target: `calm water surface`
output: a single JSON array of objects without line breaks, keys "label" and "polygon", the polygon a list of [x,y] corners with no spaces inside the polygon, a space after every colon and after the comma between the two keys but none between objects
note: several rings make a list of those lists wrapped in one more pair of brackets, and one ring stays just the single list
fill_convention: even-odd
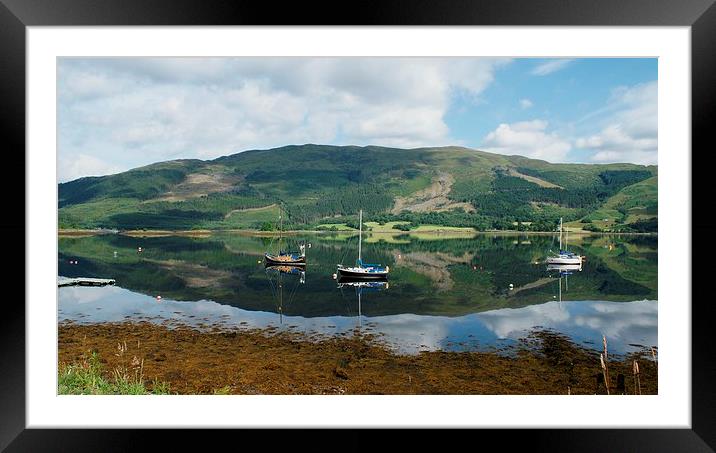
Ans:
[{"label": "calm water surface", "polygon": [[511,346],[535,329],[552,329],[587,347],[601,348],[601,334],[608,336],[610,352],[622,353],[657,344],[657,237],[636,236],[594,236],[570,238],[570,249],[588,257],[581,270],[548,269],[543,262],[550,250],[558,250],[556,237],[537,235],[478,235],[472,238],[437,235],[369,235],[363,239],[363,260],[391,266],[389,282],[363,287],[341,284],[332,278],[337,263],[352,264],[357,256],[357,237],[349,234],[304,235],[285,237],[281,248],[297,248],[299,242],[308,244],[306,272],[264,268],[263,252],[277,250],[277,239],[222,233],[205,238],[169,237],[139,238],[115,235],[59,239],[59,276],[113,278],[117,286],[59,288],[58,320],[94,323],[134,320],[205,327],[216,325],[229,328],[269,327],[326,336],[351,334],[355,329],[376,334],[397,351],[410,354],[423,350],[487,350]]}]

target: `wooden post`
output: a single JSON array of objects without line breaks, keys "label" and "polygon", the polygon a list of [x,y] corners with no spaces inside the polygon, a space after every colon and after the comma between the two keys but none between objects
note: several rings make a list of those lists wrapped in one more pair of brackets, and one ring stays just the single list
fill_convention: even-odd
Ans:
[{"label": "wooden post", "polygon": [[608,396],[610,393],[609,388],[609,384],[607,378],[606,363],[605,365],[604,355],[600,353],[600,360],[603,373],[604,381],[607,394]]},{"label": "wooden post", "polygon": [[641,395],[640,379],[640,375],[638,363],[635,359],[633,362],[633,370],[635,386],[635,395],[637,390],[638,390],[638,394]]},{"label": "wooden post", "polygon": [[605,380],[605,385],[607,388],[607,392],[609,395],[609,388],[610,380],[608,368],[608,359],[607,342],[606,337],[607,336],[603,335],[603,355],[602,364]]}]

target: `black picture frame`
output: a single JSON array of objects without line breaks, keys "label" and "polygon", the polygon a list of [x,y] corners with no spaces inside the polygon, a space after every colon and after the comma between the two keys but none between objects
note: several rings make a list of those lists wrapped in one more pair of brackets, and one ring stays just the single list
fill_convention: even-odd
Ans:
[{"label": "black picture frame", "polygon": [[[707,153],[716,103],[716,9],[713,0],[541,0],[443,0],[392,0],[343,4],[323,1],[274,3],[257,1],[143,0],[0,0],[0,123],[3,127],[4,158],[14,158],[12,175],[25,175],[25,88],[26,26],[191,25],[419,25],[638,26],[691,26],[692,104],[692,149],[702,146]],[[716,447],[716,365],[709,335],[714,312],[703,284],[693,286],[692,302],[692,429],[517,430],[526,446],[537,451],[711,451]],[[100,447],[102,451],[122,450],[145,445],[147,436],[160,439],[165,449],[198,443],[205,447],[232,435],[225,431],[217,435],[184,431],[116,430],[58,430],[25,429],[25,309],[16,298],[6,298],[2,317],[0,367],[0,448],[10,451],[79,450]],[[3,248],[13,256],[12,278],[24,301],[25,295],[18,273],[26,274],[16,257],[24,257],[27,244],[33,238],[25,236],[25,199],[17,196],[19,181],[15,178],[2,178],[13,215],[3,215],[0,226],[7,237],[25,237],[25,242],[13,240]],[[698,173],[707,171],[707,166],[693,165],[694,161],[703,159],[690,150],[668,150],[692,156],[692,206],[709,205],[708,177]],[[338,442],[309,440],[313,449],[363,449],[370,435],[362,430],[347,433],[336,429]],[[517,437],[497,430],[481,430],[478,445],[513,445]],[[415,430],[408,435],[391,436],[405,447],[410,443],[422,443],[431,432]],[[706,235],[714,229],[705,215],[692,218],[692,234]],[[692,282],[707,282],[708,265],[699,266],[692,258]],[[298,445],[309,436],[308,432],[292,431],[289,444]],[[250,441],[243,432],[241,444],[270,437],[265,433],[253,432]],[[710,257],[713,246],[707,242],[699,247],[699,255]],[[683,303],[691,302],[686,294]]]}]

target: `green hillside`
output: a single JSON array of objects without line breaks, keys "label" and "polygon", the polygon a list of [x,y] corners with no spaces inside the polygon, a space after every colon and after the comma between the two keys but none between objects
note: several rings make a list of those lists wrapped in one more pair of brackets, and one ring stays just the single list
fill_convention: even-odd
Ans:
[{"label": "green hillside", "polygon": [[641,231],[645,230],[649,231],[656,227],[658,212],[658,176],[654,176],[647,179],[625,187],[605,201],[603,205],[586,216],[578,224],[584,228],[587,224],[597,231],[605,229],[618,230],[626,224],[631,230]]},{"label": "green hillside", "polygon": [[176,229],[275,229],[279,205],[287,212],[284,221],[287,228],[312,228],[334,224],[353,225],[357,220],[355,214],[362,208],[373,222],[399,222],[400,229],[407,230],[426,224],[492,229],[511,229],[517,223],[521,229],[552,230],[559,216],[568,221],[594,221],[608,211],[615,220],[610,225],[628,232],[630,225],[656,218],[656,167],[627,164],[556,164],[515,156],[506,156],[460,147],[405,149],[378,147],[299,145],[265,150],[248,151],[208,161],[182,160],[158,163],[114,175],[83,178],[59,185],[59,228]]}]

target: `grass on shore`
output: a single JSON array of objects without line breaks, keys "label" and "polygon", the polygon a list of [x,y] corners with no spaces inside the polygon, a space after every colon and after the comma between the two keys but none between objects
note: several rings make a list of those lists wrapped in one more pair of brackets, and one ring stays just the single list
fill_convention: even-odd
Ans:
[{"label": "grass on shore", "polygon": [[145,395],[149,394],[160,395],[169,394],[169,384],[153,380],[149,389],[146,385],[142,375],[143,367],[143,360],[133,358],[133,368],[117,368],[113,371],[110,380],[103,375],[103,368],[98,354],[94,351],[89,357],[76,364],[60,364],[58,371],[58,394],[63,395]]}]

